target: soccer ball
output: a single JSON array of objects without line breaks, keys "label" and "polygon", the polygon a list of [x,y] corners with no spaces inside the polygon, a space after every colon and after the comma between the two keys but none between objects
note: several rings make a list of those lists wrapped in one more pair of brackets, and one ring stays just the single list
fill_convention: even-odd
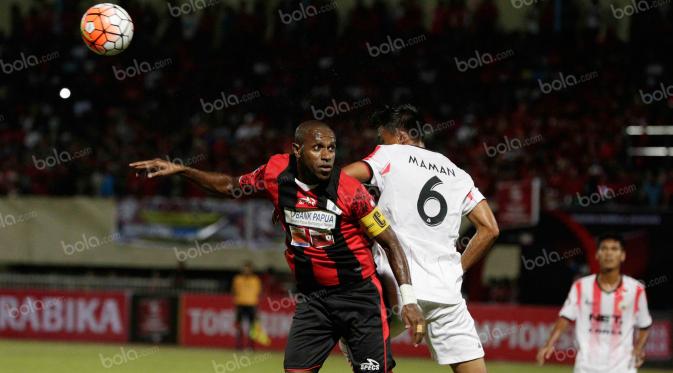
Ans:
[{"label": "soccer ball", "polygon": [[130,16],[124,9],[117,5],[108,3],[102,3],[93,6],[86,11],[81,21],[81,31],[83,39],[88,48],[99,55],[115,55],[120,53],[126,49],[130,44],[134,33],[134,26]]}]

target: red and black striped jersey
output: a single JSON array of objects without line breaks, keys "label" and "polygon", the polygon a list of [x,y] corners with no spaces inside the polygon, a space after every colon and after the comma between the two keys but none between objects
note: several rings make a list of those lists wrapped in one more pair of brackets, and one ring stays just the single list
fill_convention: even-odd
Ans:
[{"label": "red and black striped jersey", "polygon": [[271,157],[268,162],[254,171],[239,178],[239,183],[247,195],[251,193],[271,199],[275,207],[286,234],[286,246],[285,257],[297,280],[298,288],[302,291],[311,291],[322,288],[356,283],[368,278],[376,272],[371,249],[372,242],[360,224],[360,220],[371,213],[376,207],[372,197],[361,183],[335,167],[329,181],[311,188],[297,180],[297,162],[295,156],[288,154],[279,154]]}]

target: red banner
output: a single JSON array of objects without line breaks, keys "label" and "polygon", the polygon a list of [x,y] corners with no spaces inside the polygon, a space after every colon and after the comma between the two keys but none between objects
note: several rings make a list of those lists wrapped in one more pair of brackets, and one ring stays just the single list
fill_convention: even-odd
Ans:
[{"label": "red banner", "polygon": [[519,227],[532,226],[538,223],[540,209],[539,205],[540,201],[540,181],[536,179],[525,181],[502,181],[497,183],[496,188],[495,201],[496,209],[495,214],[500,227],[510,228]]},{"label": "red banner", "polygon": [[128,341],[129,321],[129,304],[127,294],[120,292],[100,292],[29,290],[14,290],[0,289],[0,337],[31,338],[49,340],[124,342]]},{"label": "red banner", "polygon": [[[236,347],[236,330],[235,326],[236,310],[231,296],[203,295],[188,294],[181,297],[180,306],[179,329],[179,341],[181,345],[192,346],[216,346],[230,348]],[[270,349],[283,350],[285,346],[294,311],[294,300],[289,297],[284,298],[266,298],[258,307],[258,317],[271,341]]]},{"label": "red banner", "polygon": [[[558,308],[508,305],[492,305],[470,304],[469,309],[476,323],[476,327],[486,353],[487,360],[534,361],[538,348],[544,344],[558,316]],[[180,344],[188,346],[214,346],[232,348],[236,345],[235,310],[231,296],[191,295],[184,295],[181,300],[180,313]],[[265,298],[260,305],[258,315],[262,325],[272,340],[271,349],[282,350],[285,346],[296,302],[301,301],[301,295],[297,294],[282,298]],[[650,361],[671,359],[673,355],[671,351],[671,323],[667,320],[657,320],[652,327],[650,340],[647,345],[647,356]],[[392,340],[393,350],[396,356],[430,357],[430,353],[425,345],[414,348],[410,334],[404,333]],[[556,353],[551,357],[551,362],[573,364],[576,353],[573,342],[574,334],[570,327],[562,336],[556,346]]]}]

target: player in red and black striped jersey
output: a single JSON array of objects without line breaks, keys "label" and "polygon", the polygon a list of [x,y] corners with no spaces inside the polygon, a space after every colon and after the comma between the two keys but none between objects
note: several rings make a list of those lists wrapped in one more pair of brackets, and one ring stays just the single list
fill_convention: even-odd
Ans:
[{"label": "player in red and black striped jersey", "polygon": [[[377,277],[371,249],[374,239],[385,250],[398,284],[411,288],[408,266],[399,241],[363,185],[334,166],[336,139],[332,130],[321,121],[303,122],[296,130],[292,153],[272,156],[269,161],[252,172],[239,177],[201,171],[159,159],[132,163],[130,166],[138,170],[148,170],[147,177],[179,174],[210,190],[231,197],[250,195],[264,196],[273,202],[286,234],[286,259],[296,278],[298,288],[305,296],[306,301],[298,303],[286,347],[284,367],[286,372],[317,372],[339,339],[343,337],[351,348],[352,365],[355,372],[390,372],[395,364],[390,351],[390,336],[380,282]],[[402,310],[404,323],[415,332],[416,344],[421,341],[425,332],[425,321],[412,293],[407,293]]]}]

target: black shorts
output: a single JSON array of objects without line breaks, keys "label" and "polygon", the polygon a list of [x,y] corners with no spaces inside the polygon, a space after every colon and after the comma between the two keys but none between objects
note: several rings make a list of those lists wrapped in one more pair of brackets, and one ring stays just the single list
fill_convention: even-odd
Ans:
[{"label": "black shorts", "polygon": [[377,372],[386,373],[396,366],[391,354],[389,330],[386,320],[386,312],[380,281],[375,276],[356,285],[340,288],[318,291],[298,297],[296,310],[292,323],[285,352],[284,369],[288,372],[304,372],[320,368],[340,338],[344,338],[349,347],[354,371],[369,373]]},{"label": "black shorts", "polygon": [[256,308],[253,306],[237,306],[236,309],[236,321],[237,323],[241,323],[243,319],[246,319],[251,325],[256,319]]}]

